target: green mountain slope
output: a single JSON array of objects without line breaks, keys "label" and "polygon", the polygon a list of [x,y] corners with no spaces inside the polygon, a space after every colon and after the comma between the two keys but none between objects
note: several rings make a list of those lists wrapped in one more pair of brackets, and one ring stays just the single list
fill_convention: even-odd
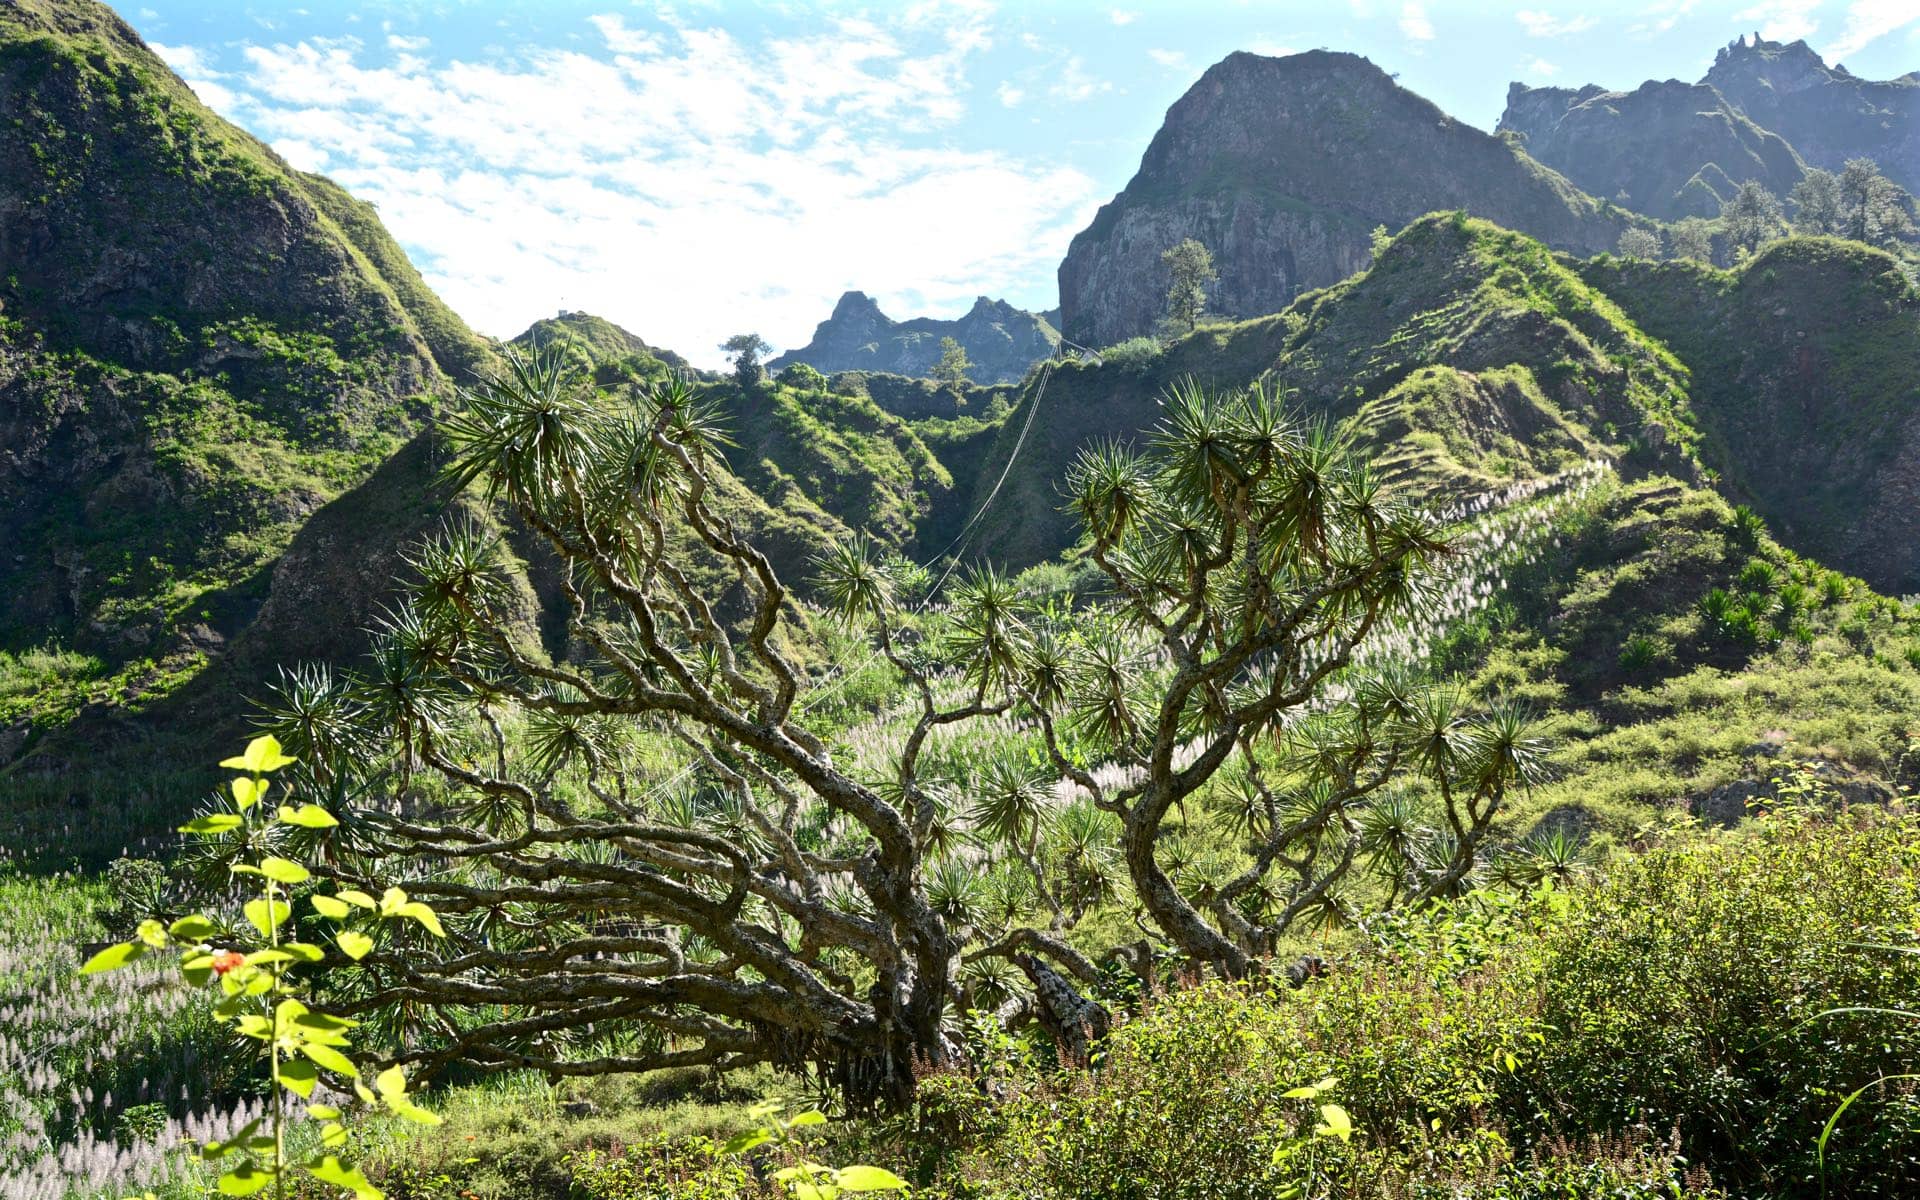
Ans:
[{"label": "green mountain slope", "polygon": [[1774,244],[1739,269],[1724,272],[1697,265],[1611,261],[1588,264],[1581,272],[1687,364],[1694,411],[1703,433],[1702,459],[1718,473],[1728,495],[1758,508],[1784,542],[1894,594],[1920,592],[1920,295],[1891,256],[1859,244],[1828,239],[1792,239]]},{"label": "green mountain slope", "polygon": [[85,0],[33,0],[0,8],[0,444],[0,651],[46,644],[91,656],[89,667],[0,714],[54,716],[89,698],[123,704],[179,683],[223,651],[270,599],[274,562],[309,515],[362,480],[419,428],[450,387],[488,360],[489,350],[429,291],[367,207],[324,180],[293,171],[260,143],[211,114],[109,9]]}]

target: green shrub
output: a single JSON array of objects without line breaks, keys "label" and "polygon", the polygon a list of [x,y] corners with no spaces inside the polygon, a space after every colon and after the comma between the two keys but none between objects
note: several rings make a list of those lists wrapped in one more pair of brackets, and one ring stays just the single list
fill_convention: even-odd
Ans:
[{"label": "green shrub", "polygon": [[[1685,1197],[1819,1194],[1814,1142],[1841,1096],[1920,1057],[1920,1024],[1864,1010],[1907,1008],[1920,981],[1920,957],[1876,952],[1868,944],[1914,945],[1920,925],[1920,820],[1856,815],[1828,820],[1813,804],[1765,818],[1735,837],[1696,836],[1625,862],[1603,884],[1476,901],[1372,926],[1374,946],[1301,990],[1267,984],[1207,985],[1156,999],[1114,1032],[1098,1072],[1056,1076],[1013,1070],[1008,1101],[992,1107],[963,1081],[928,1088],[921,1126],[945,1160],[933,1179],[958,1195],[1053,1197],[1289,1196],[1305,1179],[1297,1145],[1312,1146],[1321,1195],[1520,1198]],[[1899,1196],[1920,1169],[1920,1104],[1896,1089],[1864,1095],[1828,1145],[1832,1196]],[[1327,1078],[1354,1127],[1353,1143],[1298,1142],[1312,1115],[1291,1092],[1300,1082]]]},{"label": "green shrub", "polygon": [[1153,337],[1141,336],[1128,339],[1099,352],[1100,358],[1105,364],[1136,374],[1145,374],[1162,355],[1164,347]]}]

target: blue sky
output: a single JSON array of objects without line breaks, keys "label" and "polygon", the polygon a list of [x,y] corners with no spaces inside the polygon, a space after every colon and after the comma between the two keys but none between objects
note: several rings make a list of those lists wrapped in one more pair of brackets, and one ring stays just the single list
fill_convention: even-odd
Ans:
[{"label": "blue sky", "polygon": [[957,316],[981,293],[1037,309],[1055,304],[1054,270],[1071,237],[1131,175],[1166,109],[1208,65],[1236,48],[1274,55],[1322,47],[1362,53],[1462,120],[1492,129],[1510,81],[1631,87],[1648,78],[1699,78],[1720,46],[1742,33],[1801,38],[1862,76],[1885,79],[1920,67],[1920,0],[1634,0],[1589,4],[1539,0],[1509,8],[1444,0],[1081,4],[932,0],[892,5],[561,0],[534,5],[493,0],[310,0],[304,5],[215,0],[133,0],[120,10],[213,108],[270,142],[297,167],[324,172],[372,203],[432,284],[477,330],[506,337],[561,308],[591,310],[708,365],[725,335],[754,328],[781,348],[804,343],[844,289],[865,289],[893,316]]}]

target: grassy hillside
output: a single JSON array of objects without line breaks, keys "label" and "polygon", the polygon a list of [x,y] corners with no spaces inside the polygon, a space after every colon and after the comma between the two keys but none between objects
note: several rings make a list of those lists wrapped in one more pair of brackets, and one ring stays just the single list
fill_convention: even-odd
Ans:
[{"label": "grassy hillside", "polygon": [[1695,264],[1600,260],[1582,267],[1583,276],[1616,300],[1640,327],[1666,344],[1690,369],[1689,389],[1704,438],[1700,456],[1732,497],[1752,504],[1788,544],[1895,594],[1920,591],[1920,295],[1893,257],[1860,244],[1829,239],[1795,238],[1773,243],[1744,265],[1726,272]]},{"label": "grassy hillside", "polygon": [[[271,596],[275,563],[309,515],[367,478],[491,352],[429,292],[370,211],[325,180],[292,171],[265,146],[211,114],[109,9],[92,3],[33,1],[0,9],[0,340],[0,432],[12,452],[0,463],[0,651],[69,665],[24,688],[11,667],[0,700],[0,728],[13,727],[9,753],[88,703],[136,708],[193,677],[244,632]],[[371,612],[373,595],[338,598],[360,620]]]}]

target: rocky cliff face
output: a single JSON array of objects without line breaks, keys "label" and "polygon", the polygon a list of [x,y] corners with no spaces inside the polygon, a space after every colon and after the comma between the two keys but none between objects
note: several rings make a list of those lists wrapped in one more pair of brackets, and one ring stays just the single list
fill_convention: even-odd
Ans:
[{"label": "rocky cliff face", "polygon": [[1887,81],[1869,81],[1853,75],[1841,65],[1830,67],[1803,40],[1785,44],[1756,37],[1724,46],[1704,80],[1759,124],[1788,140],[1809,165],[1837,171],[1849,157],[1872,157],[1891,180],[1911,192],[1920,192],[1920,72]]},{"label": "rocky cliff face", "polygon": [[1511,85],[1499,129],[1524,134],[1526,152],[1592,194],[1661,220],[1715,216],[1739,184],[1753,179],[1783,198],[1804,174],[1804,164],[1786,140],[1758,126],[1710,86],[1673,80],[1647,83],[1631,92],[1607,92],[1592,86],[1576,90]]},{"label": "rocky cliff face", "polygon": [[980,297],[966,314],[954,321],[921,317],[897,322],[884,314],[875,301],[862,292],[850,290],[841,297],[829,318],[818,325],[808,345],[782,354],[768,364],[774,371],[793,363],[806,363],[827,374],[853,370],[926,377],[939,358],[942,338],[954,337],[974,365],[969,377],[980,383],[1017,382],[1034,363],[1052,356],[1058,342],[1058,332],[1043,316],[1017,309],[1003,301]]},{"label": "rocky cliff face", "polygon": [[1605,206],[1501,140],[1457,122],[1359,56],[1318,51],[1279,59],[1237,52],[1214,66],[1170,109],[1133,179],[1074,240],[1058,273],[1065,336],[1100,347],[1151,330],[1161,315],[1167,282],[1159,255],[1187,237],[1210,248],[1221,277],[1210,293],[1210,308],[1219,315],[1250,316],[1278,311],[1303,290],[1332,284],[1365,266],[1373,227],[1397,230],[1426,212],[1459,208],[1537,236],[1554,247],[1590,254],[1610,247],[1634,218]]},{"label": "rocky cliff face", "polygon": [[[110,669],[180,674],[220,652],[270,600],[276,561],[306,517],[362,480],[418,428],[451,384],[483,364],[492,351],[433,296],[368,208],[325,180],[295,172],[263,145],[211,114],[117,16],[91,0],[16,0],[0,7],[0,539],[0,649],[51,642],[96,654]],[[333,596],[346,627],[371,612],[375,597]]]}]

